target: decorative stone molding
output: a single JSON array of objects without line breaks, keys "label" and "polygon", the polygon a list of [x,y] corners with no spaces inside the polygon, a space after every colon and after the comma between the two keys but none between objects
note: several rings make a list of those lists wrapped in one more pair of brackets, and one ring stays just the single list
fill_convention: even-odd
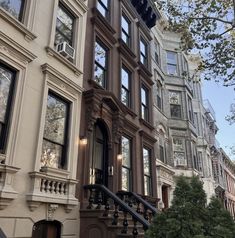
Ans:
[{"label": "decorative stone molding", "polygon": [[0,16],[6,21],[10,24],[12,25],[21,32],[24,36],[26,40],[26,41],[30,41],[34,40],[37,36],[30,31],[27,27],[16,19],[10,14],[2,8],[0,8]]},{"label": "decorative stone molding", "polygon": [[16,199],[18,193],[13,189],[13,184],[15,173],[16,173],[21,169],[19,168],[7,165],[1,164],[0,165],[0,210],[1,210],[8,206],[12,200]]},{"label": "decorative stone molding", "polygon": [[[25,65],[26,65],[38,57],[9,37],[2,32],[0,32],[0,54],[2,50],[2,52],[6,52],[23,63]],[[0,10],[1,12],[1,8]]]},{"label": "decorative stone molding", "polygon": [[31,180],[31,188],[30,192],[26,195],[28,203],[29,209],[32,211],[38,207],[41,203],[45,203],[60,204],[65,206],[66,211],[68,211],[68,207],[73,208],[78,205],[78,201],[75,197],[75,189],[77,182],[76,180],[65,178],[69,176],[69,173],[65,171],[49,168],[44,168],[42,168],[42,172],[33,172],[29,173]]}]

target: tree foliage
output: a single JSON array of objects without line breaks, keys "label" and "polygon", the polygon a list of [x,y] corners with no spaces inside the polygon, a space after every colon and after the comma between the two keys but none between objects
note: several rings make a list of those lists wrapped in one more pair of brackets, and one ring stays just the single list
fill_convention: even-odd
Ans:
[{"label": "tree foliage", "polygon": [[202,57],[202,62],[198,69],[204,71],[202,75],[204,79],[212,79],[221,80],[225,86],[235,85],[235,28],[234,13],[235,11],[234,0],[188,0],[190,1],[182,0],[161,0],[159,1],[155,1],[162,10],[169,20],[169,24],[165,27],[169,30],[172,30],[181,34],[182,43],[181,48],[188,51],[195,50],[199,51]]},{"label": "tree foliage", "polygon": [[229,213],[225,210],[220,202],[215,198],[213,198],[208,206],[206,204],[206,195],[201,181],[196,176],[190,179],[182,176],[178,178],[171,207],[155,217],[152,225],[145,236],[148,238],[220,238],[235,238],[235,225]]}]

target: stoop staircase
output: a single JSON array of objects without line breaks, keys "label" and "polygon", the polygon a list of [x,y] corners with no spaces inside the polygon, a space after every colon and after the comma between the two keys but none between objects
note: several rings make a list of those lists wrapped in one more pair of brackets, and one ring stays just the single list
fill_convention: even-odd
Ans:
[{"label": "stoop staircase", "polygon": [[85,190],[89,191],[89,204],[86,209],[80,209],[81,228],[80,237],[83,238],[144,238],[144,233],[149,227],[153,216],[158,213],[157,209],[151,205],[151,204],[135,193],[131,192],[119,192],[116,194],[112,193],[108,188],[103,185],[97,184],[90,185],[85,185],[84,188]]}]

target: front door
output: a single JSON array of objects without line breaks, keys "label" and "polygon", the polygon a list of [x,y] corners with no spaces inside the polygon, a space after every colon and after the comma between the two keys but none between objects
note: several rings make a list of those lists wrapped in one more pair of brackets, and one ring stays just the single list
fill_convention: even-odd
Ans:
[{"label": "front door", "polygon": [[102,184],[106,186],[108,186],[108,149],[107,142],[108,138],[107,137],[107,132],[105,126],[100,122],[99,122],[95,124],[93,140],[93,145],[92,162],[94,181],[95,184]]}]

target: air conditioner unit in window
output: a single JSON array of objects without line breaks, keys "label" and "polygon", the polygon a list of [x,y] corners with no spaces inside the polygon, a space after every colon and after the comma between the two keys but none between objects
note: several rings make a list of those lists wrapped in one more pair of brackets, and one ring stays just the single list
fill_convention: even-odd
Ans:
[{"label": "air conditioner unit in window", "polygon": [[59,43],[56,48],[57,52],[58,52],[64,56],[65,58],[70,59],[74,59],[75,55],[75,49],[72,47],[66,42],[61,42],[63,43]]}]

